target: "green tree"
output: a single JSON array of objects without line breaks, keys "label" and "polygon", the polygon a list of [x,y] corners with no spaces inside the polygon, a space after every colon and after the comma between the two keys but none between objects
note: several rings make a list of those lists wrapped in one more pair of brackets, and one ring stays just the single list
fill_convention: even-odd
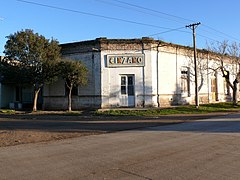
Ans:
[{"label": "green tree", "polygon": [[[37,103],[38,95],[41,89],[45,83],[49,83],[56,79],[57,75],[57,62],[60,58],[60,48],[59,44],[57,40],[51,39],[52,40],[47,39],[43,36],[33,32],[34,30],[26,29],[7,36],[7,41],[5,45],[5,49],[4,51],[7,61],[11,64],[15,63],[15,67],[18,67],[18,72],[21,72],[19,76],[22,77],[27,77],[27,81],[26,83],[31,84],[34,88],[34,94],[33,111],[37,111]],[[26,80],[26,78],[22,79]]]},{"label": "green tree", "polygon": [[16,62],[7,60],[6,58],[5,58],[0,61],[0,62],[1,82],[9,84],[16,84],[21,85],[26,83],[27,77],[22,76],[26,74],[20,67],[20,64]]},{"label": "green tree", "polygon": [[59,65],[60,69],[60,73],[65,82],[66,85],[69,90],[68,93],[68,110],[71,111],[72,111],[72,90],[74,86],[85,85],[87,84],[87,69],[82,62],[75,60],[67,59],[65,59],[61,61]]}]

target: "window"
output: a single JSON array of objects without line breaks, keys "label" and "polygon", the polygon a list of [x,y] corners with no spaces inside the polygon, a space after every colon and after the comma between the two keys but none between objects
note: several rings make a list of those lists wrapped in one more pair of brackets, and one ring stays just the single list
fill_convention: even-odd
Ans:
[{"label": "window", "polygon": [[188,93],[188,96],[190,96],[190,87],[189,68],[187,67],[182,67],[181,72],[181,85],[180,83],[181,88],[181,92],[184,93]]},{"label": "window", "polygon": [[133,76],[128,76],[128,95],[134,95],[134,89]]},{"label": "window", "polygon": [[126,94],[127,93],[126,88],[126,76],[122,76],[121,79],[121,94]]},{"label": "window", "polygon": [[123,75],[125,76],[121,76],[121,94],[123,95],[127,95],[134,96],[134,76],[132,75]]}]

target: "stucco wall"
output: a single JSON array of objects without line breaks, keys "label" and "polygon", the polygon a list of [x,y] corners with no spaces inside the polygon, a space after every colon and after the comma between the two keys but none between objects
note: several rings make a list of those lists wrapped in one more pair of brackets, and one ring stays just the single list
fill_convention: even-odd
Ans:
[{"label": "stucco wall", "polygon": [[[159,89],[159,102],[160,106],[167,106],[183,104],[195,104],[195,83],[194,74],[195,74],[193,61],[193,57],[189,57],[188,52],[185,48],[180,48],[176,46],[173,47],[168,47],[159,48],[158,58],[159,60],[158,66],[159,68]],[[200,64],[198,64],[198,86],[201,87],[199,91],[199,103],[209,103],[218,101],[222,102],[226,101],[228,96],[225,93],[225,89],[224,80],[220,71],[219,70],[213,71],[214,67],[216,70],[217,63],[215,59],[211,59],[207,55],[199,57],[197,62],[202,64],[200,66],[206,66],[202,69],[199,68]],[[189,67],[190,71],[190,94],[183,94],[181,91],[181,67]],[[217,92],[214,94],[211,90],[211,79],[216,77],[217,81]],[[217,94],[217,99],[215,98],[215,94]]]},{"label": "stucco wall", "polygon": [[[78,89],[78,96],[73,96],[72,99],[72,109],[78,109],[90,107],[91,108],[99,108],[101,105],[101,89],[100,78],[101,80],[100,71],[100,57],[99,52],[87,52],[85,53],[76,53],[65,55],[64,57],[78,61],[81,61],[87,67],[88,71],[88,82],[86,86],[79,86]],[[59,79],[58,81],[50,85],[46,85],[44,88],[44,109],[67,109],[68,107],[68,101],[67,96],[65,92],[65,85],[63,80]]]},{"label": "stucco wall", "polygon": [[140,54],[141,52],[114,50],[116,51],[103,51],[101,54],[101,58],[103,59],[101,63],[101,74],[102,78],[101,81],[102,87],[101,85],[102,99],[102,108],[116,107],[120,107],[121,105],[120,101],[121,79],[121,75],[134,75],[135,80],[134,85],[135,83],[135,102],[136,106],[142,106],[143,83],[142,79],[143,75],[143,68],[141,67],[120,67],[122,66],[114,67],[107,67],[107,55],[111,54],[112,55],[137,54],[135,53]]},{"label": "stucco wall", "polygon": [[[134,83],[134,107],[160,107],[184,104],[195,104],[195,88],[194,69],[192,53],[192,48],[181,46],[154,40],[150,38],[134,39],[112,39],[100,38],[95,40],[67,44],[63,45],[63,56],[72,59],[81,61],[85,64],[89,71],[88,78],[88,85],[84,87],[79,87],[78,96],[73,97],[73,109],[77,109],[85,107],[110,108],[115,107],[121,107],[121,75],[133,75],[135,80]],[[209,57],[209,54],[204,51],[200,51],[198,59],[205,69],[198,72],[198,85],[202,85],[199,92],[199,103],[206,103],[229,100],[230,95],[226,95],[226,88],[224,84],[223,78],[219,70],[213,71],[214,67],[216,70],[216,61]],[[63,82],[58,81],[54,84],[45,88],[44,95],[45,95],[44,102],[45,107],[54,108],[66,109],[67,105],[67,99],[65,95]],[[140,54],[144,56],[144,66],[119,66],[111,67],[107,66],[107,55],[130,55],[134,56]],[[189,92],[182,92],[181,87],[181,70],[184,67],[189,69]],[[212,92],[212,87],[211,80],[216,77],[217,87],[217,92]],[[232,75],[230,79],[235,79]]]}]

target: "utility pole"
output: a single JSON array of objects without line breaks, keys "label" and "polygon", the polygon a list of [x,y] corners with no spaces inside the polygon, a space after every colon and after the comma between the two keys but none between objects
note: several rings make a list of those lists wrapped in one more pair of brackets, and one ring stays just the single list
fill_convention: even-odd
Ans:
[{"label": "utility pole", "polygon": [[186,26],[186,28],[188,28],[192,29],[193,35],[193,39],[194,55],[194,63],[195,79],[195,103],[197,110],[199,107],[199,103],[198,88],[198,84],[197,69],[196,50],[197,52],[196,45],[196,34],[195,30],[197,26],[201,24],[200,22],[192,24]]}]

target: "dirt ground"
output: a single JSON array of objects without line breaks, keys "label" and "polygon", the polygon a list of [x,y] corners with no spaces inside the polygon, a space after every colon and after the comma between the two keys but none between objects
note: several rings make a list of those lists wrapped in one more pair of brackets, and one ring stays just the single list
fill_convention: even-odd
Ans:
[{"label": "dirt ground", "polygon": [[68,116],[57,113],[50,112],[52,113],[39,113],[41,114],[33,113],[27,113],[16,114],[12,115],[0,114],[0,147],[11,146],[21,144],[43,142],[53,141],[83,136],[92,135],[102,134],[103,133],[142,128],[150,126],[156,126],[169,124],[174,123],[179,123],[193,120],[212,117],[225,114],[191,115],[170,116],[150,117],[124,117],[102,116],[93,116],[90,114],[84,114],[77,116]]},{"label": "dirt ground", "polygon": [[49,132],[39,131],[19,130],[0,130],[0,147],[11,146],[21,144],[31,143],[42,142],[53,141],[58,140],[83,136],[96,134],[98,133],[90,132],[76,132],[70,133],[72,132],[67,133],[57,132]]},{"label": "dirt ground", "polygon": [[[69,138],[72,138],[84,136],[100,134],[105,132],[93,131],[84,131],[72,132],[59,130],[59,131],[50,131],[46,128],[44,128],[38,127],[37,129],[33,128],[37,125],[32,125],[33,129],[29,128],[24,125],[27,128],[22,128],[18,126],[16,126],[16,122],[22,123],[25,122],[21,120],[30,120],[30,122],[37,120],[45,121],[42,124],[49,121],[47,120],[56,120],[69,119],[69,117],[62,116],[58,116],[63,112],[50,112],[50,114],[46,113],[21,113],[12,115],[0,114],[0,147],[12,146],[22,144],[53,141]],[[8,124],[6,125],[4,124],[7,120]]]}]

